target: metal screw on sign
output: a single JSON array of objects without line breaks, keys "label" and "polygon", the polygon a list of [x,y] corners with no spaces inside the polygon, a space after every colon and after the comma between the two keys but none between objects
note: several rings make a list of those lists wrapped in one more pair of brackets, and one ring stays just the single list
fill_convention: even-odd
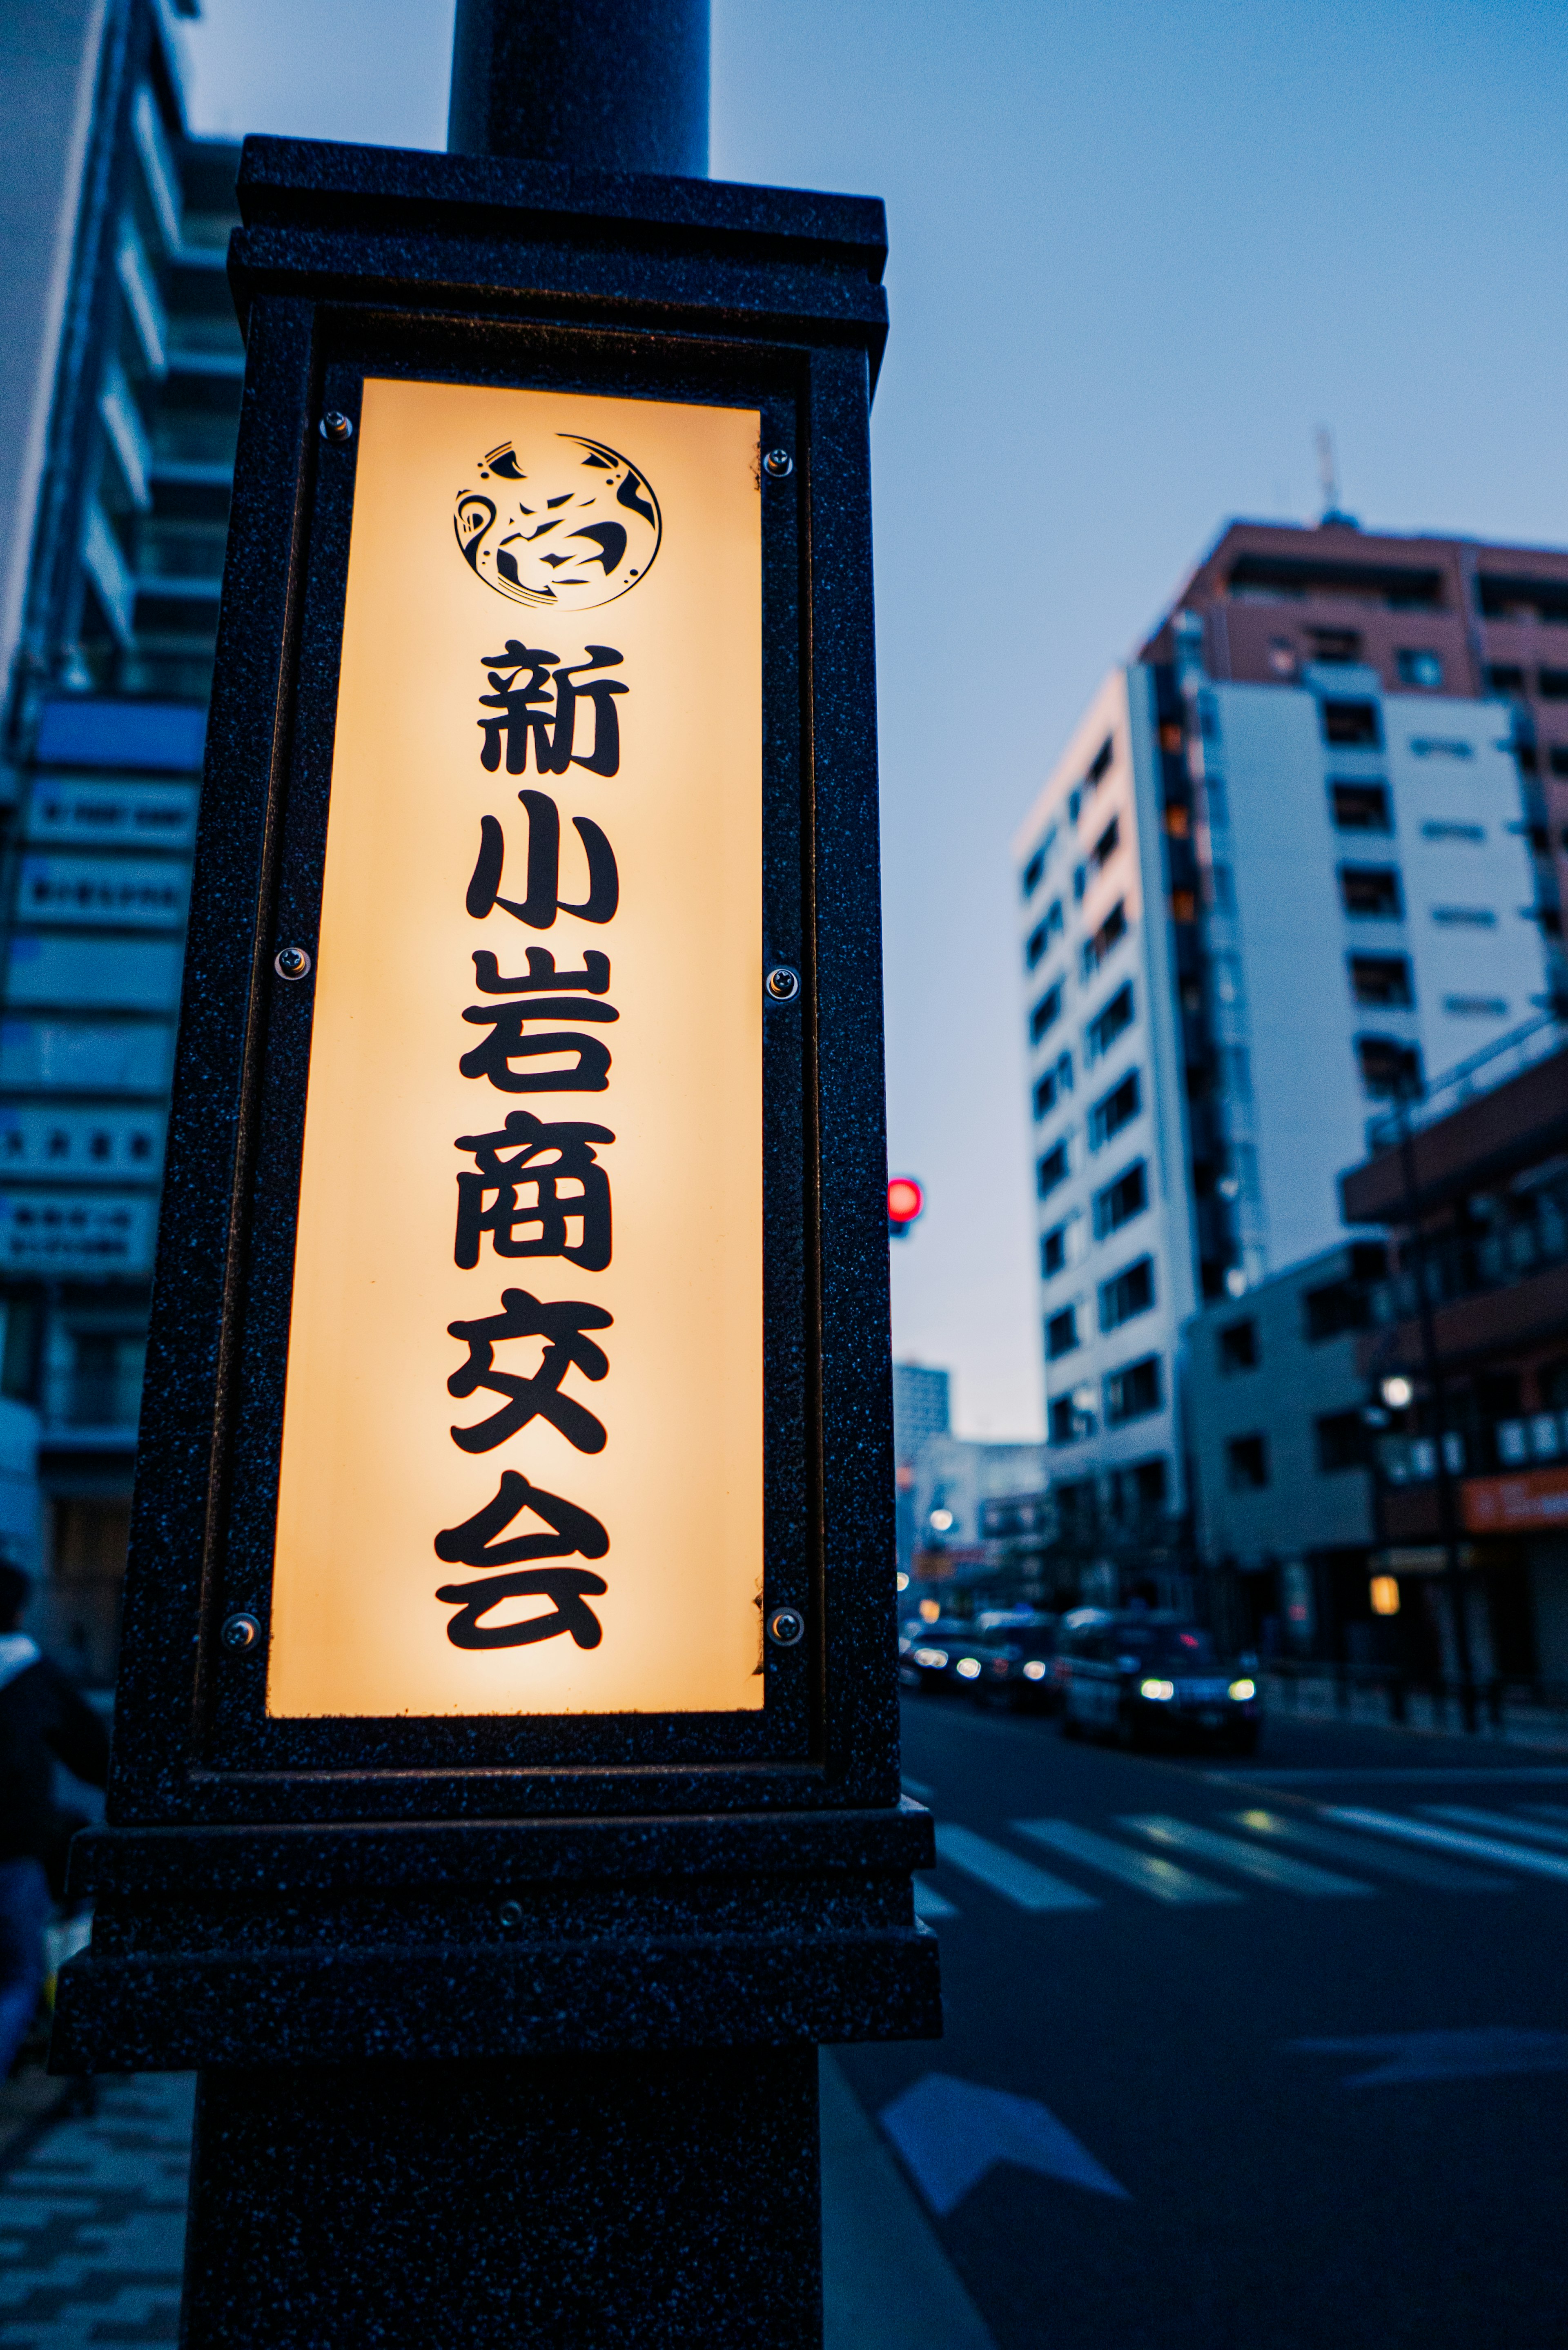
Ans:
[{"label": "metal screw on sign", "polygon": [[298,946],[288,946],[280,950],[275,957],[274,967],[278,975],[286,981],[296,982],[306,977],[312,968],[312,960],[307,951]]},{"label": "metal screw on sign", "polygon": [[763,469],[772,479],[780,480],[786,478],[793,473],[794,467],[793,460],[786,450],[776,448],[766,452],[763,460]]},{"label": "metal screw on sign", "polygon": [[521,1903],[513,1898],[500,1904],[496,1912],[498,1924],[504,1929],[514,1929],[522,1923],[524,1914]]},{"label": "metal screw on sign", "polygon": [[321,417],[319,428],[323,439],[336,445],[345,444],[352,438],[354,430],[352,421],[341,411],[329,411]]},{"label": "metal screw on sign", "polygon": [[795,1609],[785,1607],[775,1610],[769,1618],[767,1627],[770,1638],[779,1646],[793,1647],[801,1641],[805,1628],[804,1616]]},{"label": "metal screw on sign", "polygon": [[793,968],[781,965],[768,972],[765,983],[766,993],[771,999],[781,1003],[792,1002],[799,995],[801,989],[800,976]]},{"label": "metal screw on sign", "polygon": [[236,1613],[226,1619],[222,1627],[221,1638],[225,1648],[236,1652],[243,1652],[254,1647],[260,1640],[261,1627],[256,1617],[248,1613]]}]

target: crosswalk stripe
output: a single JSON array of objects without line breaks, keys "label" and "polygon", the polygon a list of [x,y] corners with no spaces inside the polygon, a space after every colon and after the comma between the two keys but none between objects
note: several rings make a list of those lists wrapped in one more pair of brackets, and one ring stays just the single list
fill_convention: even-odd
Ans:
[{"label": "crosswalk stripe", "polygon": [[1183,1820],[1163,1815],[1125,1816],[1120,1825],[1154,1841],[1249,1877],[1270,1887],[1310,1898],[1374,1898],[1376,1889],[1362,1882],[1223,1835]]},{"label": "crosswalk stripe", "polygon": [[1243,1898],[1228,1888],[1219,1887],[1171,1862],[1136,1850],[1066,1821],[1045,1819],[1011,1823],[1015,1833],[1124,1883],[1158,1899],[1175,1904],[1233,1904]]},{"label": "crosswalk stripe", "polygon": [[1562,1850],[1568,1849],[1568,1829],[1544,1825],[1486,1809],[1464,1806],[1424,1805],[1418,1807],[1423,1815],[1443,1820],[1459,1827],[1470,1827],[1488,1832],[1500,1831],[1523,1838],[1526,1842]]},{"label": "crosswalk stripe", "polygon": [[1568,1822],[1568,1807],[1552,1804],[1533,1804],[1519,1806],[1521,1810],[1533,1816],[1559,1822]]},{"label": "crosswalk stripe", "polygon": [[1100,1906],[1097,1899],[962,1826],[940,1821],[935,1831],[939,1858],[1027,1911],[1039,1912],[1090,1909]]},{"label": "crosswalk stripe", "polygon": [[1508,1879],[1453,1865],[1433,1855],[1396,1846],[1383,1847],[1366,1839],[1308,1825],[1267,1810],[1251,1809],[1229,1814],[1230,1821],[1255,1835],[1288,1843],[1329,1859],[1337,1859],[1435,1889],[1459,1892],[1512,1890]]},{"label": "crosswalk stripe", "polygon": [[934,1887],[917,1875],[912,1885],[914,1910],[918,1919],[935,1920],[957,1917],[961,1914],[957,1907]]},{"label": "crosswalk stripe", "polygon": [[1324,1815],[1342,1824],[1436,1848],[1504,1864],[1511,1868],[1568,1883],[1568,1856],[1562,1857],[1498,1839],[1371,1809],[1354,1806],[1324,1806]]}]

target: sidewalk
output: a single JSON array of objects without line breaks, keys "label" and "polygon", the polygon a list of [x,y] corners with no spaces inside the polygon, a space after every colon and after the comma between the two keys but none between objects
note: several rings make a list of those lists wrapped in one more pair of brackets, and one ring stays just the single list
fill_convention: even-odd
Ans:
[{"label": "sidewalk", "polygon": [[[1265,1712],[1283,1721],[1294,1719],[1407,1731],[1418,1735],[1465,1735],[1457,1698],[1413,1687],[1407,1693],[1405,1721],[1391,1717],[1386,1691],[1381,1684],[1339,1684],[1329,1670],[1320,1676],[1275,1673],[1264,1666],[1259,1675],[1264,1693]],[[1492,1721],[1483,1702],[1482,1721],[1475,1735],[1481,1740],[1554,1752],[1568,1751],[1568,1712],[1504,1702],[1501,1722]]]},{"label": "sidewalk", "polygon": [[[97,2114],[22,2124],[15,2162],[0,2181],[0,2338],[9,2350],[174,2349],[178,2337],[184,2210],[194,2086],[192,2075],[145,2075],[100,2081]],[[821,2075],[826,2323],[824,2350],[993,2350],[992,2343],[902,2174],[826,2051]],[[30,2097],[44,2076],[32,2074],[21,2085]]]}]

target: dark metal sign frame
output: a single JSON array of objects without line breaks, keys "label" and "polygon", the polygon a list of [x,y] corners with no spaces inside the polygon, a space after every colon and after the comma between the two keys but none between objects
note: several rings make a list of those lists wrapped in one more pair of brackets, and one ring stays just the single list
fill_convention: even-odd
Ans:
[{"label": "dark metal sign frame", "polygon": [[[912,1918],[909,1871],[930,1861],[929,1819],[898,1797],[867,419],[885,327],[882,207],[864,199],[582,173],[538,165],[261,140],[247,143],[230,267],[249,348],[190,932],[132,1540],[109,1829],[78,1844],[75,1881],[99,1897],[94,1950],[62,1976],[56,2061],[71,2065],[312,2062],[377,2053],[476,2055],[556,2047],[787,2043],[937,2030],[935,1946]],[[225,1648],[221,1627],[238,1609],[265,1620],[311,996],[273,975],[281,945],[315,943],[356,446],[322,438],[325,411],[354,415],[367,372],[758,407],[794,472],[764,483],[764,950],[802,972],[802,997],[765,1017],[766,1606],[799,1608],[807,1638],[770,1652],[761,1714],[279,1722],[264,1715],[264,1653]],[[649,1906],[635,1968],[594,1923],[606,1884]],[[472,1906],[499,1879],[515,1885],[520,1929],[504,1948]],[[459,2019],[440,1987],[458,1978],[492,1990]]]}]

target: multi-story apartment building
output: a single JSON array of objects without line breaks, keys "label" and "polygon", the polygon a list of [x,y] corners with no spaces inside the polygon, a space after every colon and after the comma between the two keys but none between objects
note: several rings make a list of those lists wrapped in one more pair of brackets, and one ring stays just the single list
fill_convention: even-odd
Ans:
[{"label": "multi-story apartment building", "polygon": [[1427,1069],[1446,1067],[1516,1024],[1561,989],[1558,861],[1568,804],[1568,710],[1557,710],[1550,659],[1503,660],[1532,629],[1550,648],[1557,601],[1568,611],[1568,556],[1366,536],[1339,520],[1316,531],[1233,525],[1194,575],[1137,659],[1105,681],[1015,838],[1049,1438],[1063,1522],[1123,1536],[1188,1503],[1175,1370],[1178,1331],[1188,1315],[1340,1238],[1335,1175],[1360,1154],[1368,1109]]},{"label": "multi-story apartment building", "polygon": [[36,1502],[10,1512],[5,1539],[47,1578],[38,1610],[43,1627],[89,1671],[109,1669],[125,1544],[187,889],[244,365],[224,268],[238,149],[189,138],[166,16],[154,0],[22,0],[0,54],[0,105],[8,132],[0,174],[0,294],[7,321],[0,401],[15,458],[0,494],[0,649],[5,684],[0,1011],[0,1391],[36,1413]]}]

